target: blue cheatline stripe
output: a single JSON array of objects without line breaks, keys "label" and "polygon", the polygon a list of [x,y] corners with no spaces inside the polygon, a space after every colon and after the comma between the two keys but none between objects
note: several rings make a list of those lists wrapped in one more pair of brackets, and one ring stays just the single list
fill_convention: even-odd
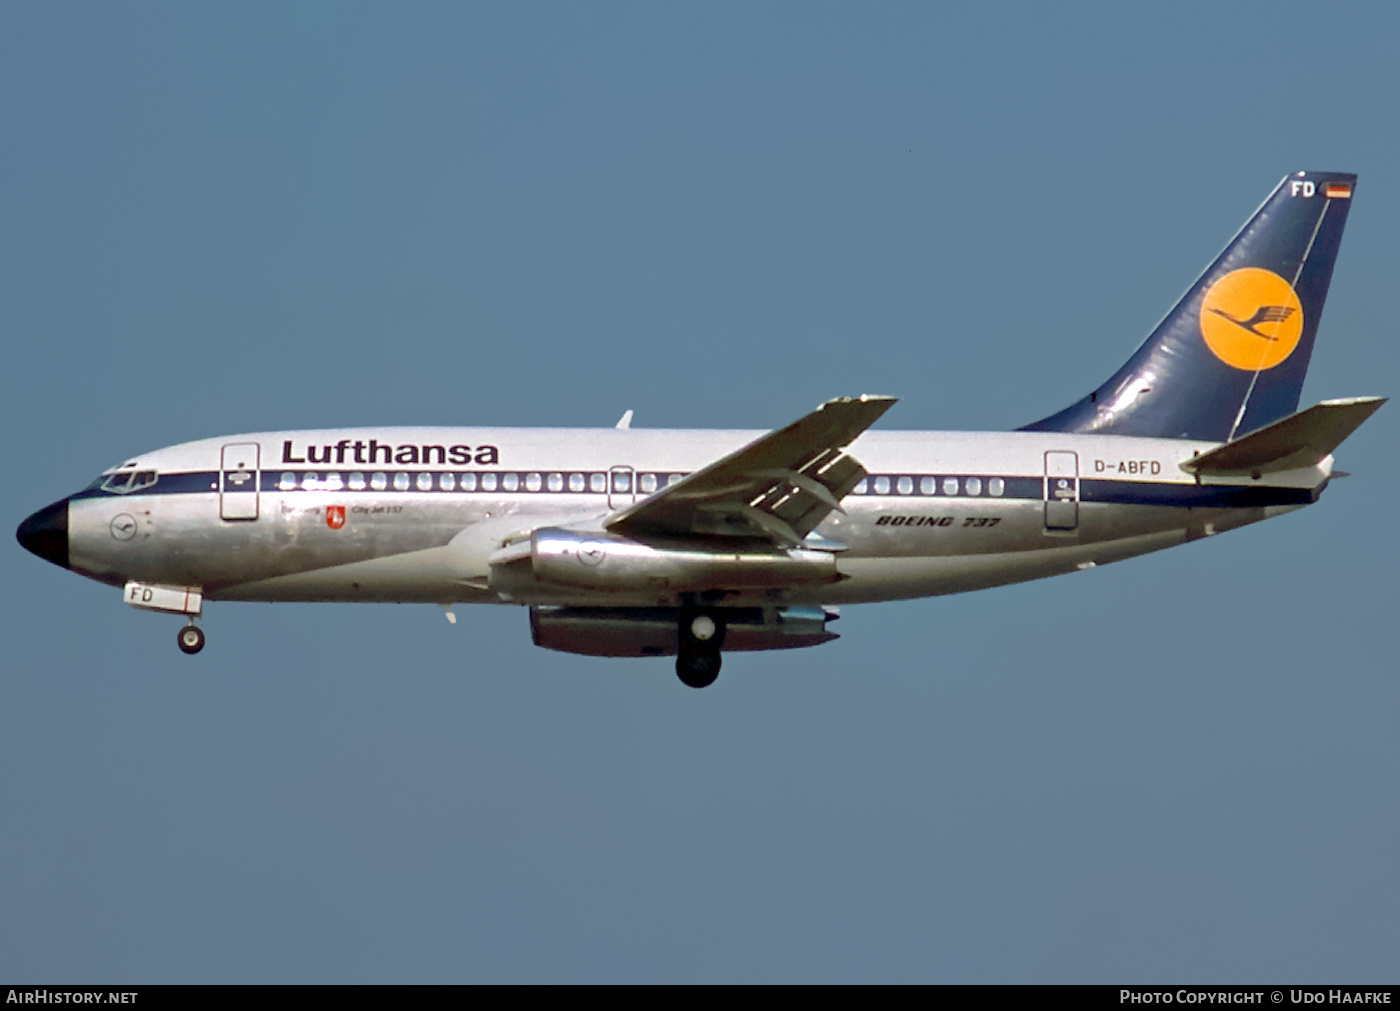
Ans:
[{"label": "blue cheatline stripe", "polygon": [[1120,504],[1166,506],[1196,508],[1251,508],[1268,506],[1309,504],[1316,501],[1322,489],[1307,489],[1252,486],[1221,486],[1097,480],[1081,480],[1081,501]]},{"label": "blue cheatline stripe", "polygon": [[[566,477],[562,491],[550,491],[547,484],[548,472],[484,471],[391,471],[363,472],[367,474],[385,473],[389,487],[352,489],[343,483],[348,472],[300,470],[295,488],[281,488],[281,472],[262,472],[260,491],[293,494],[309,491],[327,492],[332,489],[301,487],[306,474],[316,474],[319,480],[332,473],[341,475],[342,485],[332,493],[349,495],[448,494],[517,495],[606,494],[600,491],[569,492],[567,479],[570,474],[604,474],[608,472],[560,472]],[[1317,500],[1322,488],[1310,489],[1257,486],[1213,486],[1182,483],[1108,480],[1080,478],[1080,502],[1189,508],[1239,508],[1308,504]],[[1043,477],[995,477],[972,475],[981,481],[982,493],[976,496],[966,494],[968,475],[870,475],[865,493],[850,496],[857,499],[908,500],[942,499],[993,504],[998,501],[1040,501],[1043,496]],[[137,491],[134,496],[218,493],[219,471],[162,473],[155,485]],[[458,479],[469,473],[477,479],[476,489],[443,491],[437,476],[448,472]],[[70,496],[71,500],[96,499],[122,500],[127,496],[90,488]],[[889,478],[890,492],[878,495],[871,490],[877,477]],[[479,487],[482,475],[495,475],[498,488],[487,492]],[[499,485],[507,473],[517,476],[518,488],[507,492]],[[905,495],[897,492],[899,477],[912,478],[913,490]],[[408,489],[394,489],[393,480],[397,474],[411,475]],[[429,473],[434,479],[431,489],[418,489],[416,476]],[[526,488],[526,473],[539,475],[540,489],[532,492]],[[995,479],[1005,482],[1003,495],[992,496],[987,485]],[[945,479],[958,481],[958,494],[944,494]],[[931,495],[921,492],[923,478],[933,478],[935,491]]]}]

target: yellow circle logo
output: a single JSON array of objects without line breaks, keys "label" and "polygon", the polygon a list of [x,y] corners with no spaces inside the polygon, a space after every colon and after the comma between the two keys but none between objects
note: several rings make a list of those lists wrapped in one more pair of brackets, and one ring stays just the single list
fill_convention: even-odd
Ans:
[{"label": "yellow circle logo", "polygon": [[1303,314],[1300,302],[1293,288],[1277,274],[1261,268],[1245,268],[1231,272],[1214,283],[1206,294],[1200,312],[1200,326],[1205,342],[1219,359],[1238,370],[1256,371],[1270,369],[1285,361],[1297,346],[1303,328]]}]

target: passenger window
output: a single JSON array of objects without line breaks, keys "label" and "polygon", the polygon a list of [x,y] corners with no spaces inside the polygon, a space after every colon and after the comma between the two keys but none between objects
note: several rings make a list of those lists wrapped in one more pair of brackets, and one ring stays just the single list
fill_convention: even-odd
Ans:
[{"label": "passenger window", "polygon": [[934,495],[936,492],[936,479],[930,476],[923,476],[920,480],[920,493],[925,496]]},{"label": "passenger window", "polygon": [[338,491],[343,488],[343,484],[341,474],[337,472],[332,472],[324,476],[326,477],[322,486],[323,490],[334,491]]},{"label": "passenger window", "polygon": [[431,473],[425,472],[421,472],[417,474],[415,481],[418,491],[430,491],[433,486],[433,477]]},{"label": "passenger window", "polygon": [[606,475],[596,472],[589,475],[590,490],[595,493],[603,493],[607,491]]},{"label": "passenger window", "polygon": [[626,472],[617,472],[613,474],[613,492],[630,492],[631,488],[631,474]]},{"label": "passenger window", "polygon": [[519,481],[518,473],[507,473],[502,476],[502,484],[503,490],[510,492],[518,491]]},{"label": "passenger window", "polygon": [[410,475],[406,472],[399,472],[394,475],[393,482],[394,489],[397,491],[407,491],[410,486]]},{"label": "passenger window", "polygon": [[295,489],[296,485],[296,475],[292,472],[283,472],[280,476],[278,487],[281,491],[289,491]]},{"label": "passenger window", "polygon": [[890,482],[888,477],[884,476],[879,476],[874,479],[873,483],[875,494],[880,495],[887,495],[890,490]]},{"label": "passenger window", "polygon": [[853,493],[859,495],[867,494],[868,488],[868,478],[862,478],[855,486],[853,489]]},{"label": "passenger window", "polygon": [[387,475],[381,472],[377,472],[372,475],[371,482],[371,488],[376,491],[382,491],[386,489],[387,485]]},{"label": "passenger window", "polygon": [[974,496],[980,496],[982,489],[982,483],[980,478],[974,477],[968,477],[965,482],[965,490],[967,495]]},{"label": "passenger window", "polygon": [[470,492],[475,490],[477,486],[477,475],[474,473],[463,473],[460,477],[459,485],[462,491],[466,492]]},{"label": "passenger window", "polygon": [[494,492],[497,487],[497,474],[488,472],[480,475],[480,486],[483,491]]},{"label": "passenger window", "polygon": [[650,473],[645,473],[640,476],[640,490],[644,493],[649,494],[655,492],[657,485],[657,475]]},{"label": "passenger window", "polygon": [[548,477],[548,489],[552,492],[558,492],[562,491],[564,484],[563,474],[558,473],[551,473]]},{"label": "passenger window", "polygon": [[528,473],[525,479],[526,490],[530,492],[540,492],[542,485],[541,475],[537,473]]},{"label": "passenger window", "polygon": [[582,493],[585,489],[585,475],[578,473],[574,473],[569,476],[569,488],[571,492]]},{"label": "passenger window", "polygon": [[942,488],[945,495],[957,495],[959,491],[959,482],[957,477],[948,477],[943,480]]},{"label": "passenger window", "polygon": [[906,476],[902,476],[898,478],[897,487],[898,493],[902,495],[908,495],[912,494],[914,485],[912,477]]},{"label": "passenger window", "polygon": [[308,472],[303,475],[302,486],[303,490],[316,490],[319,486],[318,475],[314,472]]},{"label": "passenger window", "polygon": [[364,490],[366,486],[366,482],[365,475],[361,472],[352,472],[349,476],[348,485],[351,490],[360,491]]},{"label": "passenger window", "polygon": [[675,485],[682,479],[682,475],[673,473],[669,475],[667,482],[667,486]]},{"label": "passenger window", "polygon": [[1005,483],[1003,479],[999,478],[991,478],[988,483],[988,489],[990,496],[999,497],[1003,495],[1005,490]]},{"label": "passenger window", "polygon": [[454,474],[450,473],[442,473],[439,477],[439,486],[441,490],[449,492],[455,490],[456,484],[456,478]]}]

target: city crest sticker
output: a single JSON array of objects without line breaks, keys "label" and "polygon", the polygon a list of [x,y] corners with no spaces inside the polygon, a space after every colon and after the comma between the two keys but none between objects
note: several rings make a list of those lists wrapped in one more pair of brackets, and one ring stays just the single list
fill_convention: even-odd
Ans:
[{"label": "city crest sticker", "polygon": [[346,519],[346,511],[344,505],[333,505],[326,508],[326,523],[329,528],[335,530],[339,530],[345,525]]}]

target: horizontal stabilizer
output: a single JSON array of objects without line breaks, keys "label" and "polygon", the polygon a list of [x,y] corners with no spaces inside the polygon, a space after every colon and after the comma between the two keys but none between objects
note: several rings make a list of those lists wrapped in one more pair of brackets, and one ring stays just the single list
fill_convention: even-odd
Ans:
[{"label": "horizontal stabilizer", "polygon": [[1183,470],[1196,475],[1229,476],[1270,473],[1315,466],[1328,456],[1384,403],[1387,398],[1363,397],[1326,401],[1266,426],[1250,434],[1181,464]]}]

